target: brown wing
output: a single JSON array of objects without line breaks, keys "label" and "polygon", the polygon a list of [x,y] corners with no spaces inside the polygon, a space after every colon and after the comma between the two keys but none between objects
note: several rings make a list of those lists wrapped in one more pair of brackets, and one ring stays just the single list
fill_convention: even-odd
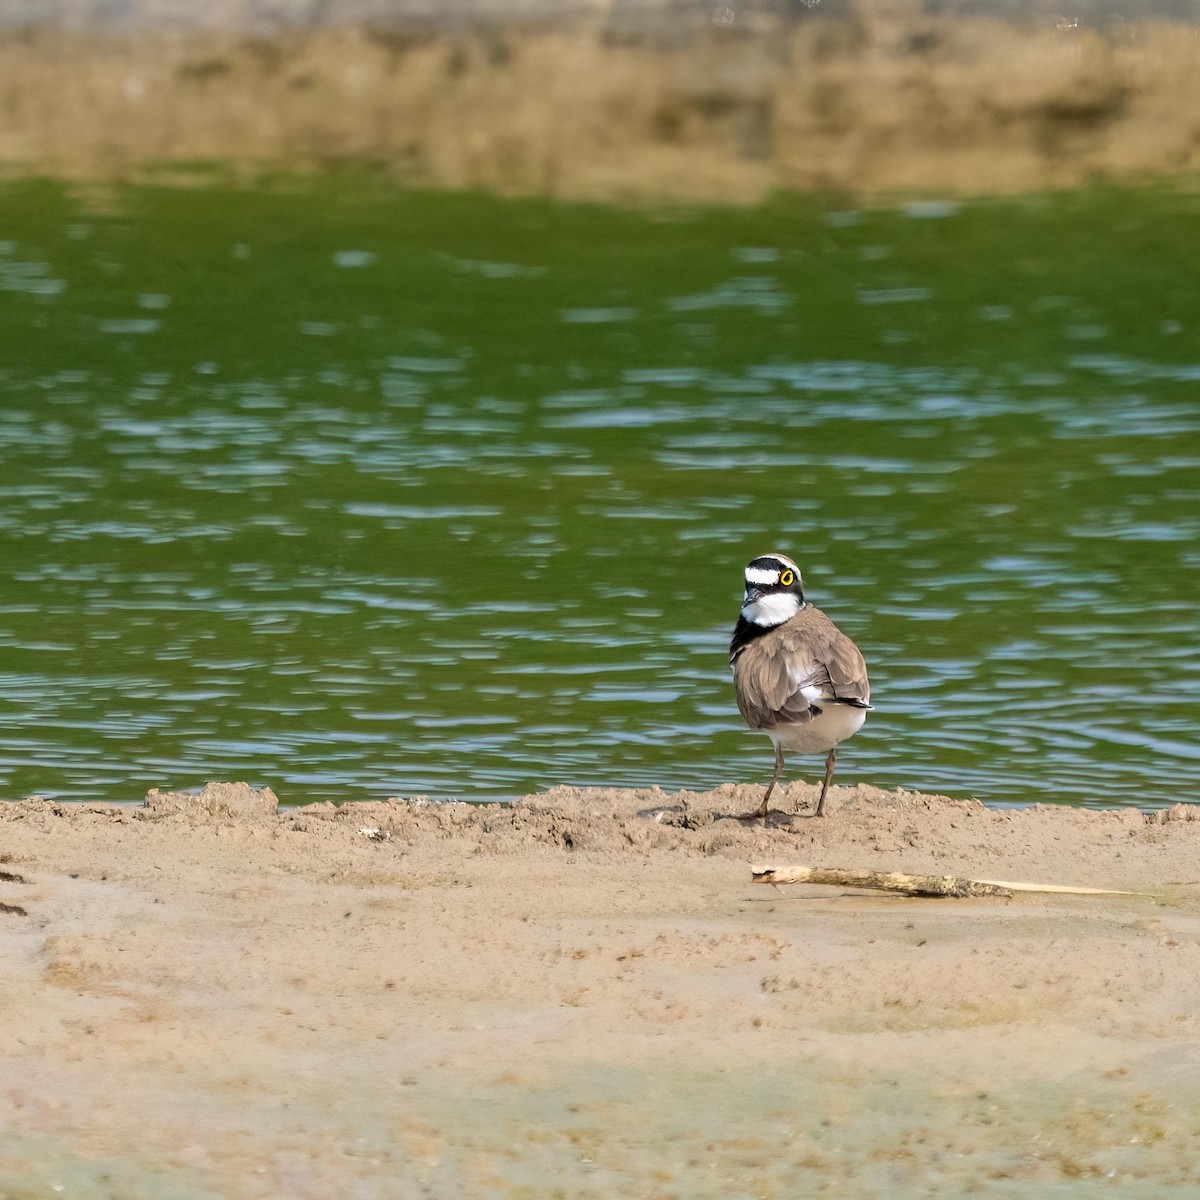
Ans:
[{"label": "brown wing", "polygon": [[856,646],[819,610],[807,604],[794,618],[745,646],[732,664],[739,712],[753,729],[810,721],[822,703],[846,702],[857,706],[869,706],[870,690],[865,661]]}]

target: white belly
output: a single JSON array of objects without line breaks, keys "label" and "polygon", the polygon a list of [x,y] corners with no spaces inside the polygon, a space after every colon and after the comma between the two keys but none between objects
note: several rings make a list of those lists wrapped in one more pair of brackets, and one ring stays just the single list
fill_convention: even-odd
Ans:
[{"label": "white belly", "polygon": [[858,731],[865,722],[867,710],[843,704],[825,704],[820,715],[810,722],[791,725],[781,725],[766,731],[775,745],[785,750],[803,754],[825,753]]}]

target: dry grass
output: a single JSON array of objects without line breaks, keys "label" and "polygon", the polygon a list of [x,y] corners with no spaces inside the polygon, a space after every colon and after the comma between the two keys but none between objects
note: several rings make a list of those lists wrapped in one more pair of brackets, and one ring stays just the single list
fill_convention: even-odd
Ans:
[{"label": "dry grass", "polygon": [[1191,26],[1147,25],[1116,38],[1077,29],[1030,29],[978,18],[938,23],[882,12],[847,20],[811,22],[772,36],[698,35],[681,46],[614,43],[597,34],[552,32],[410,39],[348,28],[295,32],[264,39],[214,33],[96,38],[47,31],[0,40],[0,164],[72,177],[121,179],[147,166],[204,160],[292,169],[343,161],[383,162],[408,181],[623,201],[664,197],[747,202],[774,188],[831,189],[870,195],[901,192],[993,193],[1073,185],[1093,178],[1186,173],[1200,168],[1200,38]]}]

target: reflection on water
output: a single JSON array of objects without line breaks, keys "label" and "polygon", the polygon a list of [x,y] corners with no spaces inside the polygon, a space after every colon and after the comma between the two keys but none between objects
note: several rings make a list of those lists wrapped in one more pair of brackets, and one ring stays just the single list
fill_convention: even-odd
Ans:
[{"label": "reflection on water", "polygon": [[1002,204],[827,215],[794,200],[753,212],[644,215],[316,182],[263,192],[135,190],[108,216],[45,184],[7,184],[0,193],[0,537],[0,794],[119,799],[221,777],[272,783],[287,801],[411,794],[505,797],[559,782],[703,787],[769,775],[770,743],[740,728],[724,661],[746,560],[774,548],[801,562],[810,594],[863,646],[878,710],[840,758],[841,778],[1012,802],[1157,803],[1198,794],[1196,593],[1200,558],[1200,296],[1177,279],[1177,250],[1200,202],[1165,192],[1104,193]]}]

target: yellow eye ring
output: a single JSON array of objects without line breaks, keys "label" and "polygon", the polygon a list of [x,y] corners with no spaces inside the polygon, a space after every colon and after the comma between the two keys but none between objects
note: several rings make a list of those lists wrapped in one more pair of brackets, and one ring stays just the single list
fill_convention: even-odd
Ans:
[{"label": "yellow eye ring", "polygon": [[791,586],[793,583],[795,578],[794,573],[790,570],[785,570],[780,576],[780,580],[779,581],[782,586]]}]

